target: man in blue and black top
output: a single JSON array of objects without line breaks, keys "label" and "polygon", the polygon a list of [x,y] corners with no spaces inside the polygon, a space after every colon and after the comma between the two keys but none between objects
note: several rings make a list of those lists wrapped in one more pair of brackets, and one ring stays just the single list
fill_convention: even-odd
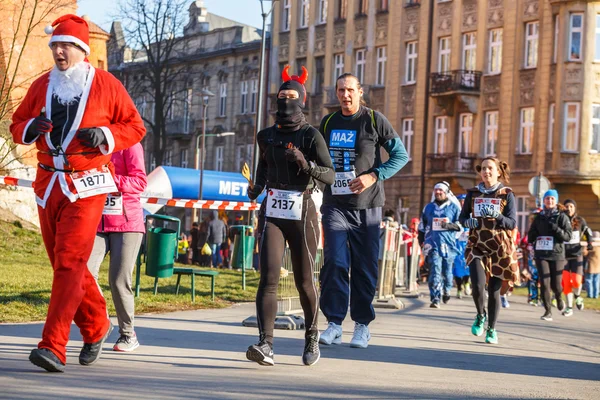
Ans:
[{"label": "man in blue and black top", "polygon": [[[376,317],[372,304],[377,286],[380,225],[382,218],[382,207],[385,201],[383,181],[395,175],[409,160],[404,146],[391,124],[381,113],[372,110],[361,104],[363,92],[358,77],[345,73],[336,80],[336,93],[342,109],[324,117],[320,129],[329,150],[335,171],[335,183],[325,187],[321,211],[324,237],[324,265],[320,274],[321,286],[320,307],[328,321],[328,328],[320,335],[320,344],[340,344],[342,340],[342,323],[345,318],[350,303],[351,317],[355,324],[351,347],[366,348],[370,337],[368,325]],[[380,155],[381,146],[390,154],[388,161],[382,162]]]}]

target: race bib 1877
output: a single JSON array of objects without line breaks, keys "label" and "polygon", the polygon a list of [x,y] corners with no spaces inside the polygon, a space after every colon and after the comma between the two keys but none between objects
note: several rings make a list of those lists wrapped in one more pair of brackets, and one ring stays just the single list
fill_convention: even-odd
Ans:
[{"label": "race bib 1877", "polygon": [[79,198],[85,198],[102,194],[118,192],[118,191],[113,178],[109,170],[106,166],[101,167],[82,172],[73,173],[71,176],[76,190],[79,195]]},{"label": "race bib 1877", "polygon": [[294,220],[301,220],[302,214],[303,195],[301,192],[281,190],[273,189],[269,189],[267,200],[266,216],[274,218]]}]

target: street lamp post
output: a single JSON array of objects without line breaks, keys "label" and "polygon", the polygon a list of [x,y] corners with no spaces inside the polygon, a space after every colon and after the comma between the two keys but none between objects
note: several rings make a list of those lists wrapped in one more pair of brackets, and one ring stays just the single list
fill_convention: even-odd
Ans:
[{"label": "street lamp post", "polygon": [[[207,89],[203,89],[201,92],[202,96],[202,108],[203,112],[202,117],[201,144],[200,149],[198,146],[198,140],[200,137],[197,138],[196,143],[196,150],[200,155],[200,159],[198,163],[198,157],[196,157],[196,169],[200,169],[199,194],[198,200],[203,200],[203,184],[204,166],[205,156],[204,158],[205,148],[206,126],[207,110],[209,99],[215,95]],[[200,222],[202,218],[202,208],[200,208],[198,222]],[[193,216],[194,222],[196,219],[196,215]],[[194,208],[194,215],[196,211]]]}]

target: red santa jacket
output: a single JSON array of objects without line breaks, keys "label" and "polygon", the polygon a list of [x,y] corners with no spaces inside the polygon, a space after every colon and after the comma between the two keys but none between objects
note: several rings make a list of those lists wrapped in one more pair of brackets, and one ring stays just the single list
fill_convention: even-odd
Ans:
[{"label": "red santa jacket", "polygon": [[[70,169],[84,171],[110,164],[111,153],[125,149],[141,141],[145,133],[143,121],[125,88],[113,75],[102,70],[97,70],[91,66],[88,76],[73,124],[62,144],[62,148],[67,155],[69,166],[65,168],[64,155],[52,156],[49,152],[56,149],[51,142],[49,133],[34,140],[39,151],[37,156],[39,163],[58,169]],[[49,72],[33,82],[25,97],[13,116],[13,122],[10,127],[14,142],[21,144],[33,144],[25,141],[25,133],[35,117],[45,108],[46,117],[51,119],[52,88],[49,83]],[[43,209],[53,187],[58,182],[64,194],[74,203],[78,197],[69,173],[48,171],[38,167],[34,188],[37,202]],[[108,145],[103,145],[96,149],[85,148],[75,135],[80,128],[100,127],[106,136]]]}]

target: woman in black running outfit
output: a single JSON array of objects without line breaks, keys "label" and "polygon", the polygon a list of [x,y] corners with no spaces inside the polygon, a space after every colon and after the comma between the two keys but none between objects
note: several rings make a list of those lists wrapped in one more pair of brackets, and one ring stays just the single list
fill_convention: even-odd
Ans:
[{"label": "woman in black running outfit", "polygon": [[303,75],[289,77],[287,66],[282,75],[284,82],[278,91],[276,124],[259,132],[257,136],[259,147],[259,161],[254,185],[248,189],[248,197],[255,200],[266,187],[267,195],[261,206],[264,222],[259,253],[261,274],[256,302],[259,332],[259,343],[248,347],[247,358],[262,365],[274,365],[273,348],[273,331],[277,308],[277,288],[286,241],[290,249],[294,279],[304,313],[306,329],[303,362],[307,365],[314,365],[319,359],[319,334],[317,329],[318,295],[314,282],[314,271],[319,232],[316,208],[310,194],[316,189],[317,181],[326,184],[334,184],[334,174],[332,162],[325,142],[319,131],[306,122],[303,112],[306,96],[304,85],[308,73],[303,66]]}]

